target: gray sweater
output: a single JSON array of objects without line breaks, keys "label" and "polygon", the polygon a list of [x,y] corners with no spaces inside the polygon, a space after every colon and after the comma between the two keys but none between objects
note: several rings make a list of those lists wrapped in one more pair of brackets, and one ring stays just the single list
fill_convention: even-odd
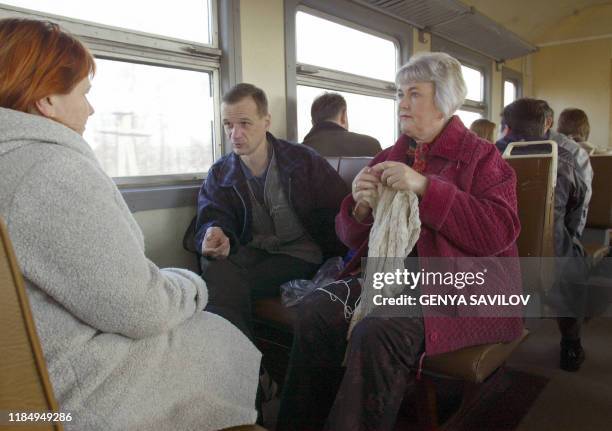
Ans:
[{"label": "gray sweater", "polygon": [[198,275],[182,269],[160,269],[145,256],[142,233],[113,182],[102,170],[92,151],[80,135],[57,123],[42,117],[0,108],[0,215],[6,222],[26,284],[34,318],[55,394],[62,410],[72,412],[73,422],[64,424],[68,430],[211,430],[255,422],[254,404],[261,354],[241,332],[221,317],[202,311],[207,302],[207,287]]}]

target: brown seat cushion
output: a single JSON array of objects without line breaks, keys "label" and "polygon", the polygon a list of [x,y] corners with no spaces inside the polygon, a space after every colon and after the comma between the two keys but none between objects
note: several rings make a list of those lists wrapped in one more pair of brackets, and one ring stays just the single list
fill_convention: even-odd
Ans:
[{"label": "brown seat cushion", "polygon": [[524,329],[521,336],[509,343],[502,343],[488,344],[468,347],[455,351],[433,356],[425,356],[424,369],[427,372],[474,382],[479,383],[483,381],[505,362],[514,350],[528,335],[529,331]]}]

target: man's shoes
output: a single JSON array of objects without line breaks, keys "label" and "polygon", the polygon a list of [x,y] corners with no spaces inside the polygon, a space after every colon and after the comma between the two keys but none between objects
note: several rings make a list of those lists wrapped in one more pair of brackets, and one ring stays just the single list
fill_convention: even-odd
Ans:
[{"label": "man's shoes", "polygon": [[560,364],[560,368],[566,371],[573,372],[578,371],[585,358],[585,353],[582,347],[579,339],[574,340],[566,339],[561,339]]}]

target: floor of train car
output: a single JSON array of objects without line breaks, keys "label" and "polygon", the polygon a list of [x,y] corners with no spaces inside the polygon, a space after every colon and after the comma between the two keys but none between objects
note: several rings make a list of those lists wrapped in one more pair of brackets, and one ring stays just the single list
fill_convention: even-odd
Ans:
[{"label": "floor of train car", "polygon": [[[596,318],[585,325],[582,338],[587,358],[579,372],[573,373],[562,371],[559,367],[559,334],[554,320],[528,320],[527,324],[532,334],[514,353],[506,365],[506,369],[496,381],[483,388],[482,396],[468,411],[467,416],[446,431],[538,431],[554,430],[575,431],[606,431],[612,429],[612,355],[612,318]],[[410,418],[410,406],[406,411],[405,405],[395,430],[413,429],[414,424]],[[447,406],[457,406],[456,396],[458,387],[447,383],[447,389],[441,391],[447,395]],[[268,414],[274,414],[278,407],[278,399],[267,405]],[[273,423],[267,423],[269,429],[273,429]]]}]

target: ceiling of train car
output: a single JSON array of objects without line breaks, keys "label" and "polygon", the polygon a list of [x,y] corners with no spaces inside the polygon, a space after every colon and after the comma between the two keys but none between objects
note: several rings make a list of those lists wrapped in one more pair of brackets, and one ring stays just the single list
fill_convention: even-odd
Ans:
[{"label": "ceiling of train car", "polygon": [[[466,5],[475,7],[478,11],[530,42],[536,44],[548,42],[553,36],[562,37],[556,29],[560,26],[567,26],[568,21],[573,20],[577,26],[591,25],[593,19],[585,19],[590,15],[600,15],[603,10],[609,15],[612,4],[611,0],[471,0],[460,0]],[[592,29],[590,36],[598,36],[592,33],[612,34],[612,24],[608,20],[606,25],[600,25],[596,30]]]}]

